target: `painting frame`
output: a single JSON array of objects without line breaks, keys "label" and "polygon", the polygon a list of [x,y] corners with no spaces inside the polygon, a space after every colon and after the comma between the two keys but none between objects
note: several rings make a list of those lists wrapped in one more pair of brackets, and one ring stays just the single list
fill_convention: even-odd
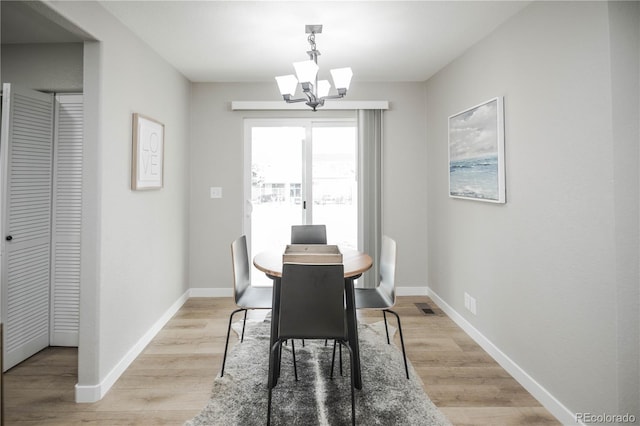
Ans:
[{"label": "painting frame", "polygon": [[133,132],[132,154],[131,185],[131,190],[144,190],[161,189],[164,185],[164,124],[154,119],[138,113],[134,113],[132,122]]},{"label": "painting frame", "polygon": [[504,109],[504,101],[502,96],[491,99],[452,115],[448,119],[449,197],[502,204],[506,203],[505,166]]}]

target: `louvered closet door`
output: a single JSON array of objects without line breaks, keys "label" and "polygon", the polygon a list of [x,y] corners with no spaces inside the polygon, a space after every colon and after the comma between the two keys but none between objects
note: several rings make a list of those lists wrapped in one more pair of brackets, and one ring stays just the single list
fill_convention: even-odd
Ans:
[{"label": "louvered closet door", "polygon": [[83,99],[81,94],[56,95],[55,108],[53,198],[52,223],[51,314],[51,346],[78,346],[80,278],[80,248],[82,205],[82,166],[83,144]]},{"label": "louvered closet door", "polygon": [[3,171],[2,189],[3,193],[2,244],[4,248],[2,258],[3,320],[5,324],[4,361],[4,371],[47,346],[49,342],[50,267],[52,163],[53,127],[53,96],[4,84],[3,89],[2,132],[1,152]]}]

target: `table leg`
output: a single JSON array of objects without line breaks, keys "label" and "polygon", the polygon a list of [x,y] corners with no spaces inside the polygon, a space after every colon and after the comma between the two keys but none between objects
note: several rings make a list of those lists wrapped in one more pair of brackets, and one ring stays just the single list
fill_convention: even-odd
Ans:
[{"label": "table leg", "polygon": [[280,277],[270,276],[273,280],[273,294],[272,303],[271,326],[269,352],[269,377],[272,378],[272,386],[275,387],[279,378],[280,368],[280,356],[281,346],[275,351],[271,350],[277,339],[278,334],[279,316],[279,309],[280,289],[281,279]]},{"label": "table leg", "polygon": [[362,389],[361,366],[359,352],[359,343],[357,327],[357,320],[355,304],[354,279],[352,278],[345,278],[345,292],[346,298],[347,320],[349,344],[352,350],[354,371],[352,373],[354,376],[355,388]]}]

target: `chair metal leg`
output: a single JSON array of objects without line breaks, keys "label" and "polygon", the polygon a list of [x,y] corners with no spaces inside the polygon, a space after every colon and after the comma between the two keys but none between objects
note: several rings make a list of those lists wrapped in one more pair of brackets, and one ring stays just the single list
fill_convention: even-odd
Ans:
[{"label": "chair metal leg", "polygon": [[[276,371],[277,371],[277,376],[279,379],[280,375],[280,370],[282,354],[282,350],[281,350],[279,351],[278,352],[278,364],[277,362],[278,367]],[[283,343],[285,344],[288,342],[286,341]],[[282,345],[281,343],[280,348]]]},{"label": "chair metal leg", "polygon": [[267,426],[271,425],[270,424],[272,396],[272,390],[274,386],[274,379],[273,375],[275,374],[274,364],[276,363],[275,359],[275,355],[277,348],[281,345],[282,341],[277,341],[271,349],[272,356],[270,357],[272,360],[269,367],[268,388],[268,401]]},{"label": "chair metal leg", "polygon": [[385,310],[383,310],[383,313],[385,328],[387,340],[387,343],[390,344],[390,339],[389,334],[387,321],[386,314]]},{"label": "chair metal leg", "polygon": [[[293,362],[294,368],[295,380],[298,381],[297,370],[297,366],[295,352],[294,339],[291,339],[292,352]],[[281,363],[282,352],[280,352],[279,363]],[[284,343],[285,346],[288,345],[288,340],[285,340]]]},{"label": "chair metal leg", "polygon": [[340,340],[340,347],[344,346],[348,349],[350,358],[350,367],[351,365],[350,373],[351,395],[352,426],[355,426],[356,422],[355,405],[355,383],[354,370],[355,366],[353,352],[351,347],[346,343]]},{"label": "chair metal leg", "polygon": [[[221,375],[219,376],[223,377],[226,360],[230,331],[232,323],[233,316],[237,313],[243,311],[245,311],[245,316],[247,309],[242,308],[240,308],[235,310],[230,314],[228,327],[225,346],[221,371]],[[244,331],[244,325],[243,327],[243,333]]]},{"label": "chair metal leg", "polygon": [[331,368],[330,379],[333,379],[334,366],[335,362],[336,344],[336,341],[334,339],[333,351]]},{"label": "chair metal leg", "polygon": [[407,359],[406,355],[404,342],[403,335],[400,318],[398,314],[394,311],[389,309],[385,309],[382,313],[387,312],[394,314],[397,320],[400,337],[402,350],[404,359],[405,370],[407,379],[409,379],[409,376]]},{"label": "chair metal leg", "polygon": [[269,383],[268,396],[268,411],[267,416],[268,414],[267,422],[267,426],[271,425],[270,424],[271,410],[272,392],[272,389]]},{"label": "chair metal leg", "polygon": [[[334,340],[333,353],[332,360],[331,373],[330,378],[333,379],[333,374],[335,358],[336,346],[339,342],[340,352],[343,345],[348,348],[350,359],[350,367],[351,365],[350,374],[351,395],[352,409],[352,425],[355,426],[355,381],[354,372],[355,366],[354,361],[353,352],[351,348],[346,342]],[[342,364],[341,366],[341,376],[342,374]]]},{"label": "chair metal leg", "polygon": [[294,371],[295,381],[298,381],[297,366],[295,352],[295,348],[294,339],[291,339],[291,343],[293,360]]},{"label": "chair metal leg", "polygon": [[247,309],[245,309],[244,312],[244,317],[242,330],[241,337],[241,343],[243,342],[245,329],[247,314]]},{"label": "chair metal leg", "polygon": [[[342,346],[338,344],[339,354],[339,358],[340,376],[343,376],[342,355]],[[335,354],[337,341],[335,340],[334,339],[332,362],[331,373],[330,377],[333,378],[334,365],[335,361]]]},{"label": "chair metal leg", "polygon": [[351,369],[350,367],[351,377],[351,392],[352,414],[352,426],[356,426],[355,400],[355,379],[354,375],[355,367],[355,362],[353,352],[350,346],[347,346],[349,350],[350,354],[350,361]]}]

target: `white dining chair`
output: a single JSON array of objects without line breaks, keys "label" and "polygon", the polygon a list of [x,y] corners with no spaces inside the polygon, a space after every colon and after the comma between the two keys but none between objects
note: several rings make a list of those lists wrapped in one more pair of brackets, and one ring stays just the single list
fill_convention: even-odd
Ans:
[{"label": "white dining chair", "polygon": [[397,252],[397,246],[396,241],[387,236],[383,236],[380,257],[380,280],[379,285],[375,288],[355,288],[355,303],[356,309],[371,309],[382,310],[384,319],[387,339],[387,343],[390,344],[386,313],[394,314],[397,320],[405,367],[406,376],[409,380],[408,365],[406,355],[400,316],[390,308],[395,306],[396,301],[395,284],[395,276]]},{"label": "white dining chair", "polygon": [[224,371],[233,316],[237,313],[244,311],[244,318],[240,342],[243,342],[247,314],[247,310],[252,309],[271,309],[273,294],[272,287],[257,287],[251,286],[250,277],[250,267],[247,247],[246,236],[243,235],[231,243],[231,249],[234,284],[234,302],[238,308],[230,314],[222,365],[220,377],[224,376]]}]

